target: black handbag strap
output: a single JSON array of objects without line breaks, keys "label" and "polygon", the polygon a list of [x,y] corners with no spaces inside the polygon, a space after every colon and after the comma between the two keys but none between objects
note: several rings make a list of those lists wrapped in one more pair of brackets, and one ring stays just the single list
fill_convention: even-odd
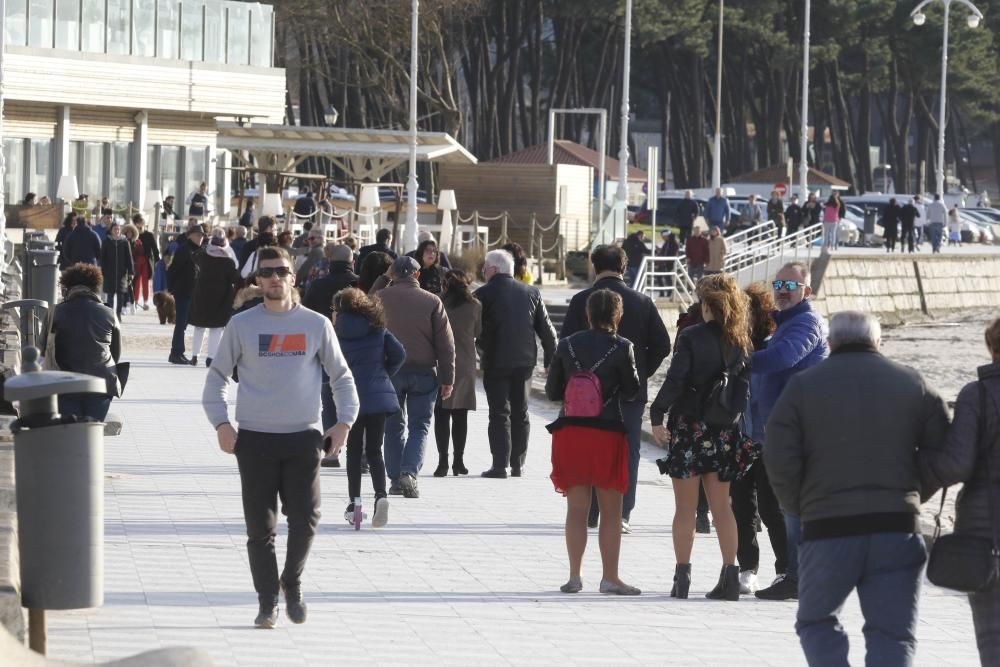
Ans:
[{"label": "black handbag strap", "polygon": [[[993,555],[1000,557],[1000,537],[998,533],[995,514],[995,509],[998,505],[993,481],[990,472],[990,463],[991,449],[987,447],[986,418],[987,396],[985,384],[980,380],[977,381],[979,397],[979,413],[977,419],[977,453],[981,453],[986,474],[988,495],[988,508],[993,548]],[[935,517],[935,530],[934,535],[935,539],[940,535],[941,527],[941,520],[948,488],[942,490],[940,507]]]}]

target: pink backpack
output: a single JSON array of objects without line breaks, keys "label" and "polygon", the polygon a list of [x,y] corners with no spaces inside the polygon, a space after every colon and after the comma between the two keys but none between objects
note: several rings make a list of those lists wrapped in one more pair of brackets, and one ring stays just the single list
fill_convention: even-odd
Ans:
[{"label": "pink backpack", "polygon": [[583,369],[576,356],[571,343],[567,338],[567,346],[571,357],[577,369],[570,377],[565,387],[563,404],[565,417],[598,417],[611,399],[604,401],[602,384],[595,372],[599,366],[611,356],[618,347],[617,341],[604,356],[588,370]]}]

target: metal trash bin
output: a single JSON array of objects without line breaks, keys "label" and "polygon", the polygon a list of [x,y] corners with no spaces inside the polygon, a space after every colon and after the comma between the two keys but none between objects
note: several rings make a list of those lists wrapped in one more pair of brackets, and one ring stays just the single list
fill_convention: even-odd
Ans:
[{"label": "metal trash bin", "polygon": [[57,395],[74,393],[105,393],[105,380],[94,376],[58,371],[41,371],[38,348],[28,347],[22,351],[22,373],[4,384],[4,398],[9,401],[20,401],[19,419],[14,423],[15,465],[22,605],[33,610],[78,609],[103,605],[103,545],[104,539],[103,510],[103,424],[99,422],[63,422],[57,413]]},{"label": "metal trash bin", "polygon": [[29,299],[35,299],[48,302],[51,307],[60,301],[59,286],[58,281],[59,277],[58,252],[51,249],[30,249],[28,253],[28,260],[24,269],[32,274],[28,282],[29,290],[25,296]]}]

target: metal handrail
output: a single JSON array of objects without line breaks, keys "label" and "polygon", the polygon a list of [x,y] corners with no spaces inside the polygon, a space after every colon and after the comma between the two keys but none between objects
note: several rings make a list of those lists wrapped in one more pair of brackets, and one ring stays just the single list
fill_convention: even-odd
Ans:
[{"label": "metal handrail", "polygon": [[739,276],[740,272],[750,271],[749,280],[740,280],[742,286],[770,277],[765,275],[757,276],[757,269],[768,264],[774,257],[792,254],[794,258],[798,259],[801,252],[805,251],[805,260],[809,262],[815,242],[822,236],[822,224],[817,224],[799,230],[792,234],[783,237],[777,236],[752,246],[726,257],[723,271]]}]

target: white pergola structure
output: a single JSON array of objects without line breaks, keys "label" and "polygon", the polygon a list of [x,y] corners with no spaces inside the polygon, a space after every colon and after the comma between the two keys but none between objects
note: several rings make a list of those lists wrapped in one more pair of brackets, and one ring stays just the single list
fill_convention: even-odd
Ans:
[{"label": "white pergola structure", "polygon": [[[280,172],[292,172],[302,162],[311,157],[326,158],[343,170],[351,181],[358,183],[377,182],[383,177],[409,161],[411,136],[408,131],[250,124],[218,122],[217,146],[236,155],[250,155],[258,169]],[[424,162],[473,165],[477,163],[477,158],[446,132],[419,132],[417,140],[417,159]]]}]

